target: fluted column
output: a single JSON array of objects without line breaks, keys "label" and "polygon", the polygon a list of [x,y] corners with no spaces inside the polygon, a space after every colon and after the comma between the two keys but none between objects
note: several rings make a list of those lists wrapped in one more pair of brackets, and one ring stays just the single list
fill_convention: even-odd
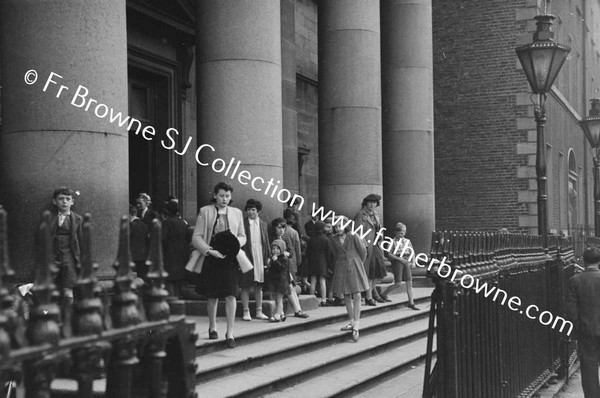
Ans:
[{"label": "fluted column", "polygon": [[[210,162],[211,158],[234,159],[241,161],[240,170],[245,169],[254,177],[260,177],[266,181],[271,179],[281,190],[283,183],[282,139],[282,72],[281,61],[280,0],[199,0],[197,11],[197,121],[199,142],[211,144],[216,149],[206,160]],[[235,206],[242,207],[246,199],[253,197],[263,202],[264,218],[281,217],[283,206],[276,198],[265,194],[266,184],[254,185],[263,190],[259,192],[249,185],[244,185],[215,172],[210,167],[200,166],[198,170],[199,205],[206,204],[215,183],[223,180],[233,185]]]},{"label": "fluted column", "polygon": [[381,133],[381,90],[380,23],[379,0],[329,0],[318,2],[319,78],[319,161],[320,199],[321,205],[353,217],[360,206],[361,200],[369,193],[382,193]]},{"label": "fluted column", "polygon": [[[107,117],[100,117],[110,108],[127,115],[127,47],[125,2],[117,0],[71,1],[2,0],[0,4],[0,49],[2,93],[2,125],[0,137],[0,202],[8,211],[12,261],[21,280],[31,280],[34,260],[33,255],[34,234],[43,209],[50,208],[53,190],[63,184],[81,193],[75,197],[74,211],[81,213],[88,211],[95,215],[94,241],[95,257],[102,266],[100,275],[112,272],[109,266],[116,253],[119,216],[128,211],[128,133],[126,128],[110,123]],[[30,69],[37,71],[37,81],[33,72],[25,76]],[[90,98],[98,101],[88,105]]]},{"label": "fluted column", "polygon": [[431,238],[431,232],[435,227],[433,105],[432,24],[431,0],[385,0],[381,2],[382,26],[383,142],[383,146],[385,217],[386,228],[392,228],[396,222],[401,221],[407,225],[409,235],[417,252],[428,252]]}]

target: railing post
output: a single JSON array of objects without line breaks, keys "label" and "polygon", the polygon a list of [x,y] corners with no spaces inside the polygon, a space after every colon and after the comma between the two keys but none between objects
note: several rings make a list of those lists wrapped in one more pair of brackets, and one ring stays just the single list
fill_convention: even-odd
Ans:
[{"label": "railing post", "polygon": [[8,325],[9,321],[6,315],[2,304],[6,301],[9,296],[8,290],[4,285],[4,277],[14,274],[9,264],[8,251],[7,213],[0,205],[0,386],[4,386],[7,381],[6,373],[8,373],[8,369],[3,369],[1,364],[6,360],[4,359],[8,357],[11,346],[10,341],[10,337],[8,333]]},{"label": "railing post", "polygon": [[[170,315],[170,308],[166,299],[168,293],[164,286],[164,281],[168,274],[164,271],[163,260],[161,232],[162,225],[160,221],[156,219],[153,222],[153,227],[151,231],[151,238],[149,271],[147,277],[150,286],[145,290],[144,299],[144,304],[147,320],[152,321],[168,320]],[[150,335],[147,343],[143,369],[148,370],[149,382],[149,398],[161,398],[166,396],[167,388],[163,379],[163,361],[166,354],[165,349],[167,336],[165,332],[154,335]]]},{"label": "railing post", "polygon": [[[131,269],[133,264],[130,260],[129,237],[129,220],[127,216],[122,216],[120,223],[120,227],[118,257],[114,265],[117,271],[115,282],[115,295],[112,302],[111,311],[112,324],[116,328],[124,328],[137,325],[143,321],[137,307],[138,298],[136,294],[132,292],[132,282],[134,278]],[[112,349],[107,381],[106,394],[108,398],[131,398],[132,376],[133,367],[139,362],[137,356],[136,341],[131,338],[124,338],[115,342]]]},{"label": "railing post", "polygon": [[[87,213],[83,217],[82,230],[82,248],[80,273],[74,291],[74,298],[72,328],[74,335],[81,336],[99,334],[103,331],[102,310],[102,303],[95,293],[97,281],[95,276],[97,265],[92,261],[91,228],[91,215]],[[78,397],[83,398],[91,398],[93,394],[93,383],[94,377],[98,376],[104,350],[111,347],[108,343],[99,343],[74,349],[72,353],[75,377],[78,382]]]},{"label": "railing post", "polygon": [[[38,231],[38,241],[39,247],[38,258],[33,287],[34,303],[30,311],[30,317],[27,329],[27,339],[31,345],[38,345],[47,344],[56,345],[60,339],[59,318],[60,311],[57,304],[52,301],[55,288],[50,271],[54,264],[53,245],[51,234],[51,213],[47,210],[43,215],[43,220]],[[56,366],[59,361],[57,355],[47,355],[40,358],[28,361],[24,365],[25,376],[26,398],[50,398],[50,385],[55,373]]]}]

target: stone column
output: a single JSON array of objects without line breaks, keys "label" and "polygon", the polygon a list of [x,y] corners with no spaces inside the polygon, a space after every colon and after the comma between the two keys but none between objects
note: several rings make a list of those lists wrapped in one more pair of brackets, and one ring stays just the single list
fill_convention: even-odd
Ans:
[{"label": "stone column", "polygon": [[295,14],[295,0],[281,0],[281,4],[282,70],[282,82],[283,104],[282,121],[283,119],[283,149],[284,181],[286,189],[294,193],[299,193],[298,169],[298,144],[296,103],[297,99],[296,90]]},{"label": "stone column", "polygon": [[[280,0],[224,0],[220,1],[202,0],[198,2],[197,33],[197,108],[198,142],[211,144],[215,149],[214,153],[207,154],[206,162],[218,157],[228,161],[232,158],[241,161],[240,170],[247,170],[253,178],[260,177],[266,181],[271,180],[281,189],[283,185],[282,136],[282,74],[281,59]],[[215,182],[224,181],[234,186],[234,206],[243,208],[245,201],[249,198],[255,198],[263,202],[263,219],[282,215],[283,205],[275,198],[264,194],[267,184],[254,185],[262,190],[257,191],[250,186],[241,184],[237,178],[232,179],[216,172],[209,166],[198,166],[199,206],[207,204]]]},{"label": "stone column", "polygon": [[331,210],[353,217],[359,208],[362,200],[369,193],[382,194],[381,145],[381,88],[380,27],[379,0],[329,0],[318,2],[319,80],[319,156],[320,204]]},{"label": "stone column", "polygon": [[[9,212],[10,251],[13,267],[18,270],[19,279],[31,281],[35,255],[34,236],[43,209],[52,208],[51,200],[54,189],[65,185],[79,192],[73,210],[78,213],[91,212],[94,220],[93,243],[93,256],[101,266],[100,275],[113,272],[111,266],[117,253],[119,217],[128,213],[128,131],[111,123],[103,113],[110,108],[127,115],[127,48],[125,3],[117,0],[71,1],[2,0],[0,4],[0,47],[3,117],[0,138],[0,202]],[[30,69],[37,71],[37,81],[32,72],[25,76]],[[90,98],[97,101],[85,109]]]},{"label": "stone column", "polygon": [[385,216],[385,224],[388,229],[393,228],[396,222],[401,221],[407,225],[408,233],[417,252],[429,252],[431,231],[435,228],[433,106],[432,23],[431,0],[387,0],[381,2],[382,32],[383,140],[385,144],[383,148]]}]

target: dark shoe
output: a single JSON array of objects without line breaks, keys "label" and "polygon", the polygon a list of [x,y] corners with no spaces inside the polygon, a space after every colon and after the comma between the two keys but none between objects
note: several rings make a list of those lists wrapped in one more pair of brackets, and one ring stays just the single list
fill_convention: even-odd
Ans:
[{"label": "dark shoe", "polygon": [[281,320],[281,318],[273,316],[272,315],[269,319],[269,322],[274,323],[280,322]]},{"label": "dark shoe", "polygon": [[385,302],[391,302],[392,300],[388,298],[388,296],[384,294],[380,294],[380,296],[384,301]]},{"label": "dark shoe", "polygon": [[345,306],[344,300],[339,298],[335,298],[334,301],[334,306]]},{"label": "dark shoe", "polygon": [[413,310],[417,311],[420,309],[417,307],[413,304],[409,304],[407,307]]},{"label": "dark shoe", "polygon": [[216,330],[212,330],[211,332],[209,329],[208,335],[209,333],[209,338],[210,340],[214,340],[218,339],[218,334]]},{"label": "dark shoe", "polygon": [[235,348],[236,346],[235,339],[233,338],[227,338],[226,341],[227,347],[230,348]]},{"label": "dark shoe", "polygon": [[294,316],[296,317],[303,318],[307,318],[310,316],[301,310],[296,312],[295,312]]},{"label": "dark shoe", "polygon": [[281,322],[285,322],[287,318],[285,314],[283,312],[280,317],[281,321]]},{"label": "dark shoe", "polygon": [[374,299],[365,299],[365,304],[368,306],[375,306],[377,305]]},{"label": "dark shoe", "polygon": [[374,298],[375,301],[379,303],[385,303],[385,300],[384,299],[380,297],[378,297]]},{"label": "dark shoe", "polygon": [[346,325],[339,330],[343,331],[349,331],[353,330],[353,325],[354,324],[350,323]]}]

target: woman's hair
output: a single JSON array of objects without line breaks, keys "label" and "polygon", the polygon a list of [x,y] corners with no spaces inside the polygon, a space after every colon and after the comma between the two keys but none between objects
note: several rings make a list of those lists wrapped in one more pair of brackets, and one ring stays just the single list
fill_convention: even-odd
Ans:
[{"label": "woman's hair", "polygon": [[361,208],[364,208],[368,202],[376,202],[376,206],[378,207],[380,206],[380,202],[378,199],[377,201],[373,200],[367,200],[365,199],[367,198],[363,199],[363,200],[361,204]]},{"label": "woman's hair", "polygon": [[286,226],[287,225],[286,220],[280,217],[274,219],[271,221],[271,225],[274,229],[275,228],[281,225],[284,226]]},{"label": "woman's hair", "polygon": [[343,215],[339,215],[338,217],[337,215],[337,221],[335,225],[332,225],[332,227],[337,229],[341,225],[347,224],[347,225],[344,229],[345,234],[346,233],[350,233],[351,231],[351,224],[353,227],[354,222],[348,222],[349,218]]},{"label": "woman's hair", "polygon": [[[219,190],[223,190],[227,192],[233,192],[233,188],[231,185],[224,182],[219,182],[214,186],[213,191],[213,195],[210,200],[210,202],[216,202],[216,200],[214,197],[214,195],[218,194]],[[233,199],[231,199],[229,203],[229,204],[233,203]]]}]

